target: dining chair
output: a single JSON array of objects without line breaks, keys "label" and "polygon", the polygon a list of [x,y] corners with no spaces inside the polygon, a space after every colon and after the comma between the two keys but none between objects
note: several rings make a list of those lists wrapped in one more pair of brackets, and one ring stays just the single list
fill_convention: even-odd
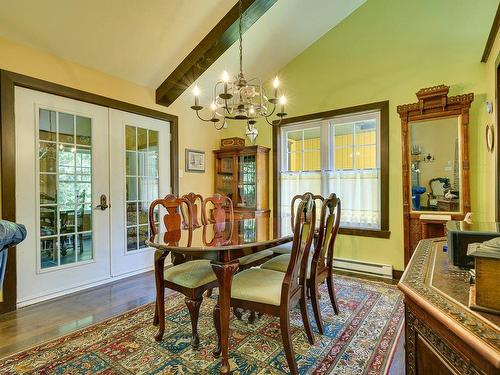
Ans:
[{"label": "dining chair", "polygon": [[[203,198],[200,194],[196,194],[193,192],[184,195],[181,197],[190,201],[192,205],[193,211],[192,222],[193,220],[193,228],[197,228],[201,226],[202,220],[202,206]],[[181,212],[183,219],[183,227],[186,228],[188,227],[188,213],[185,205],[181,205]]]},{"label": "dining chair", "polygon": [[[215,194],[214,196],[205,198],[202,204],[202,220],[205,225],[212,223],[217,227],[220,226],[219,230],[224,230],[223,225],[230,225],[232,234],[232,228],[235,224],[233,204],[232,200],[228,196],[224,196],[220,194]],[[260,265],[274,254],[272,250],[268,249],[253,253],[238,258],[240,269],[244,269]],[[209,213],[208,208],[209,203],[214,206]]]},{"label": "dining chair", "polygon": [[[305,194],[311,194],[316,202],[318,201],[320,208],[324,198],[320,195],[316,195],[309,192],[307,192],[303,194],[296,195],[292,198],[291,205],[291,228],[293,233],[295,225],[295,213],[296,211],[295,206],[296,202],[304,199]],[[292,242],[290,242],[271,248],[271,249],[275,255],[290,254],[292,246]],[[315,241],[313,241],[313,248],[315,244]]]},{"label": "dining chair", "polygon": [[[183,263],[166,268],[164,266],[165,258],[169,253],[162,251],[155,251],[156,307],[153,324],[160,327],[155,337],[155,341],[161,341],[165,330],[165,287],[181,293],[185,296],[185,302],[190,314],[192,330],[191,346],[196,350],[199,346],[198,323],[199,314],[204,292],[218,286],[217,278],[213,271],[209,260],[203,259],[190,260]],[[178,198],[173,195],[168,195],[164,198],[156,200],[151,203],[149,210],[149,220],[151,231],[154,236],[158,235],[158,229],[155,223],[155,207],[162,206],[166,211],[163,220],[167,237],[169,243],[174,243],[179,241],[181,237],[181,205],[187,205],[188,239],[188,248],[191,244],[193,224],[191,218],[193,214],[192,202],[185,198]]]},{"label": "dining chair", "polygon": [[[330,300],[336,316],[339,312],[338,305],[335,294],[333,278],[333,267],[334,245],[340,224],[341,210],[341,200],[333,193],[322,203],[318,234],[315,247],[310,260],[309,259],[306,275],[306,286],[311,299],[314,314],[319,333],[323,335],[323,327],[319,305],[319,297],[318,286],[322,284],[326,279]],[[281,272],[286,272],[291,258],[289,254],[282,254],[272,259],[261,265],[261,268]]]},{"label": "dining chair", "polygon": [[[298,374],[294,351],[292,344],[290,328],[290,310],[299,302],[302,319],[309,342],[314,344],[314,338],[306,309],[306,292],[303,280],[305,276],[308,253],[312,242],[315,224],[315,203],[312,196],[306,194],[298,208],[298,214],[302,220],[296,220],[292,250],[289,265],[286,273],[279,272],[266,269],[256,268],[247,269],[234,275],[232,282],[231,295],[231,307],[252,310],[262,314],[268,314],[280,318],[280,329],[285,353],[288,365],[292,374]],[[219,306],[217,303],[214,313],[214,321],[219,337],[219,346],[220,348],[219,316],[218,312]]]}]

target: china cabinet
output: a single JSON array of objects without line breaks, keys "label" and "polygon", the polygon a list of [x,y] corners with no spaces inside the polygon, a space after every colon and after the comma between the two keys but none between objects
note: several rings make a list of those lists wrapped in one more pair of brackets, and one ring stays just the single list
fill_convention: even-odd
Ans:
[{"label": "china cabinet", "polygon": [[214,150],[215,162],[215,192],[229,196],[233,200],[235,220],[251,218],[262,219],[268,219],[270,214],[269,205],[269,148],[257,145],[244,147],[245,146],[237,145],[233,147],[223,147],[218,150]]}]

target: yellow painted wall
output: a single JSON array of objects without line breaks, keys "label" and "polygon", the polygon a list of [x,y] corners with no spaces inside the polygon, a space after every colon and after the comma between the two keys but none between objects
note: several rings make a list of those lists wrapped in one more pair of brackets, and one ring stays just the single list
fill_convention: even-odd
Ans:
[{"label": "yellow painted wall", "polygon": [[[480,62],[485,42],[498,4],[498,0],[483,0],[479,6],[476,2],[449,0],[369,0],[278,72],[288,99],[287,111],[290,117],[375,102],[389,100],[390,125],[389,134],[390,169],[389,173],[390,219],[391,239],[380,239],[351,236],[340,236],[336,246],[336,255],[340,257],[390,264],[399,270],[403,269],[403,263],[401,143],[400,119],[396,111],[396,105],[417,101],[415,94],[420,88],[443,84],[451,85],[450,96],[474,91],[475,99],[471,110],[470,133],[471,186],[472,209],[477,220],[492,219],[494,197],[491,189],[494,184],[491,155],[486,155],[484,140],[484,105],[487,96],[494,94],[494,82],[491,78],[493,62],[489,68]],[[272,129],[265,123],[259,123],[257,143],[272,147]],[[242,136],[245,128],[234,123],[226,132],[225,136]],[[497,57],[500,43],[497,38],[494,51]],[[489,25],[478,29],[477,25]]]},{"label": "yellow painted wall", "polygon": [[[208,125],[197,120],[187,104],[183,104],[183,96],[169,108],[155,104],[154,90],[133,83],[75,63],[29,47],[0,38],[0,69],[11,71],[85,91],[176,115],[179,117],[179,141],[180,193],[195,191],[205,195],[213,194],[213,163],[212,150],[218,147],[220,134]],[[206,173],[184,173],[184,151],[186,147],[205,151],[207,158]]]},{"label": "yellow painted wall", "polygon": [[496,160],[495,155],[500,145],[495,143],[494,148],[494,152],[490,153],[485,150],[485,130],[486,124],[494,124],[494,129],[495,137],[499,136],[500,124],[497,122],[499,110],[498,101],[499,93],[496,88],[497,74],[497,68],[500,64],[500,31],[496,36],[493,46],[486,64],[486,99],[492,102],[494,110],[492,114],[487,114],[484,110],[480,112],[480,128],[477,137],[474,137],[475,147],[481,151],[477,156],[478,161],[477,166],[479,176],[474,187],[480,196],[484,197],[484,218],[490,221],[494,221],[496,216],[496,212],[499,208],[500,202],[497,202],[496,210],[493,198],[491,194],[500,188],[499,183],[500,176],[496,175],[496,163],[500,163],[500,160]]}]

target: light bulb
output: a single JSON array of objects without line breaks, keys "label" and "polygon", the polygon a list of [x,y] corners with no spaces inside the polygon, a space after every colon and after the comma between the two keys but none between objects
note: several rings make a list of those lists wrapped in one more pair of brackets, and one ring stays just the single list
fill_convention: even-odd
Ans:
[{"label": "light bulb", "polygon": [[278,78],[277,75],[273,81],[273,86],[276,90],[278,88],[280,83]]},{"label": "light bulb", "polygon": [[281,105],[285,105],[287,102],[287,100],[285,96],[283,95],[282,95],[279,100],[279,101]]},{"label": "light bulb", "polygon": [[252,105],[249,109],[249,113],[250,115],[254,115],[255,114],[255,110],[253,106]]},{"label": "light bulb", "polygon": [[200,95],[200,90],[198,86],[199,85],[195,85],[195,87],[193,89],[193,94],[196,98],[197,97]]},{"label": "light bulb", "polygon": [[229,75],[227,71],[223,71],[222,75],[222,79],[224,83],[230,82],[229,81]]},{"label": "light bulb", "polygon": [[215,112],[217,108],[217,107],[215,103],[216,102],[212,102],[210,106],[211,110]]}]

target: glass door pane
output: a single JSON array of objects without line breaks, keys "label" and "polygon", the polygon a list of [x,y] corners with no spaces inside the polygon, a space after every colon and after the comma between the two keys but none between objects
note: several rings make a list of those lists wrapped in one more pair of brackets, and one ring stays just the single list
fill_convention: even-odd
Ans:
[{"label": "glass door pane", "polygon": [[237,205],[241,207],[256,207],[256,155],[245,155],[239,157],[239,179],[238,183],[239,197],[239,201]]},{"label": "glass door pane", "polygon": [[91,119],[69,113],[59,112],[41,108],[39,112],[38,134],[39,198],[40,270],[93,260],[92,237],[92,209],[91,205],[92,189],[92,168]]},{"label": "glass door pane", "polygon": [[[148,212],[150,203],[159,196],[159,136],[158,131],[127,125],[125,132],[125,164],[126,198],[125,206],[126,216],[126,243],[128,252],[146,248],[145,242],[151,235],[148,223]],[[159,223],[159,218],[155,219],[157,226]]]}]

